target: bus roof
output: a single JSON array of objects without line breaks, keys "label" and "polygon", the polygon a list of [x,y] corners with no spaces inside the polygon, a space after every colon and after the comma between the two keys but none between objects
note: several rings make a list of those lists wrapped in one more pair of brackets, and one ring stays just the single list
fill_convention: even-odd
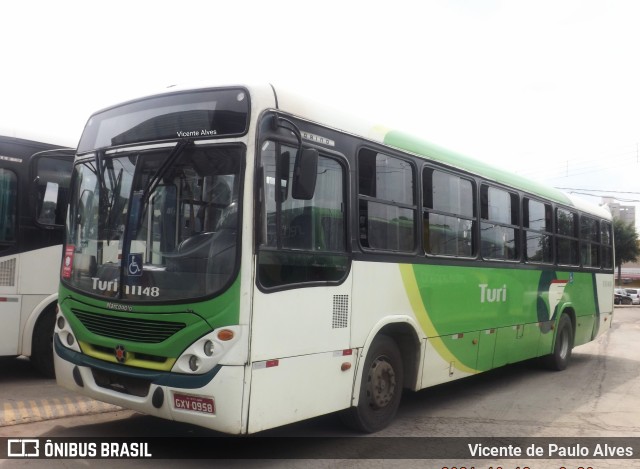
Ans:
[{"label": "bus roof", "polygon": [[243,87],[249,90],[253,100],[258,102],[257,108],[273,107],[296,116],[334,129],[365,138],[426,158],[436,161],[457,169],[476,175],[489,181],[509,186],[527,193],[581,210],[609,220],[612,216],[607,209],[572,196],[552,187],[496,167],[481,161],[431,143],[424,139],[371,122],[351,114],[271,84],[229,84],[208,85],[200,84],[188,86],[173,86],[127,102],[159,95],[209,88],[230,87]]},{"label": "bus roof", "polygon": [[606,219],[611,219],[611,212],[605,208],[570,195],[552,187],[510,172],[457,152],[441,147],[421,138],[400,131],[394,130],[353,117],[319,103],[313,103],[303,97],[277,89],[278,108],[308,120],[329,125],[331,127],[370,139],[395,148],[406,151],[421,157],[427,158],[481,177],[489,181],[515,188],[536,196],[569,206]]},{"label": "bus roof", "polygon": [[53,147],[66,148],[75,148],[77,145],[77,141],[73,141],[67,137],[56,135],[47,134],[43,132],[40,132],[29,129],[19,128],[13,128],[0,125],[0,136],[9,137],[24,140],[52,145]]}]

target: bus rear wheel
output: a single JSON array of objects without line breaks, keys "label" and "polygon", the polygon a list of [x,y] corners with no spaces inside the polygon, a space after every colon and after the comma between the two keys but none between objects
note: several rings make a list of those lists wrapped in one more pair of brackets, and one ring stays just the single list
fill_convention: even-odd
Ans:
[{"label": "bus rear wheel", "polygon": [[558,329],[556,335],[553,352],[544,358],[544,363],[547,368],[556,371],[563,371],[567,366],[571,356],[574,340],[572,323],[567,314],[562,314],[558,323]]},{"label": "bus rear wheel", "polygon": [[357,406],[347,409],[340,414],[342,421],[348,426],[359,431],[369,433],[376,432],[386,427],[394,418],[401,400],[403,384],[403,367],[401,355],[396,342],[386,335],[378,335],[373,342],[365,360],[359,394],[359,402]]}]

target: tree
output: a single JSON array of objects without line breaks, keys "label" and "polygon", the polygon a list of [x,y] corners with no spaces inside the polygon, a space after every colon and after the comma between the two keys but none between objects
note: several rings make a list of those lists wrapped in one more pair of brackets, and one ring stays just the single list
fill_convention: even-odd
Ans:
[{"label": "tree", "polygon": [[627,223],[618,218],[613,218],[613,227],[615,247],[615,264],[618,269],[618,282],[621,286],[621,265],[625,262],[629,262],[636,261],[640,254],[640,248],[638,244],[638,236],[632,223]]}]

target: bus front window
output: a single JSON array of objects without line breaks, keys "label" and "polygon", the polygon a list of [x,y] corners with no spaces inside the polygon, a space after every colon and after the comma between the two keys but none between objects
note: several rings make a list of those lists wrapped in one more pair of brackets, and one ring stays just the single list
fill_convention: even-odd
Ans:
[{"label": "bus front window", "polygon": [[66,257],[71,253],[71,267],[61,277],[74,287],[98,296],[131,301],[166,301],[206,297],[221,292],[232,280],[236,270],[238,241],[240,170],[245,148],[238,145],[220,146],[190,146],[184,149],[168,168],[158,169],[163,166],[171,149],[140,151],[113,157],[103,156],[101,164],[92,159],[77,165],[74,172],[74,191],[69,212]]}]

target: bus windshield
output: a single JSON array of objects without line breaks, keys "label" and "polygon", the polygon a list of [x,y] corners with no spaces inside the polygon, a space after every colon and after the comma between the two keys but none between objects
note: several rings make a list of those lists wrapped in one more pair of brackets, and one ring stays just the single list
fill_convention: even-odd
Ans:
[{"label": "bus windshield", "polygon": [[238,250],[240,174],[246,148],[240,144],[206,145],[190,145],[182,146],[179,152],[170,147],[120,153],[114,156],[104,155],[78,163],[73,172],[72,196],[67,223],[67,234],[62,279],[73,287],[97,296],[130,301],[171,301],[211,296],[222,291],[231,282],[238,260]]}]

